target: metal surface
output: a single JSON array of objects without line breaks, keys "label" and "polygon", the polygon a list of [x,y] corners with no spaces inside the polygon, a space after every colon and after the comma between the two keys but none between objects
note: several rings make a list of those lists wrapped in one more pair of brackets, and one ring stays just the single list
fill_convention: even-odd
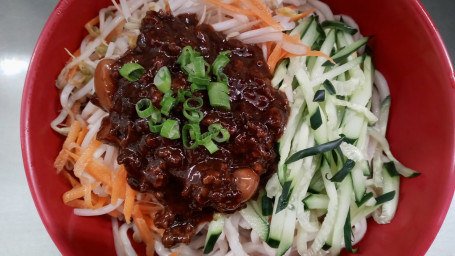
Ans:
[{"label": "metal surface", "polygon": [[[19,130],[19,120],[21,95],[26,72],[36,40],[48,17],[57,3],[57,0],[3,0],[0,13],[0,100],[2,104],[0,108],[0,139],[1,143],[0,150],[0,212],[0,255],[60,255],[46,231],[38,215],[32,200],[25,176],[20,149]],[[455,0],[421,0],[435,22],[446,44],[451,57],[455,60],[455,33],[453,29],[455,22]],[[427,255],[455,255],[455,202],[452,200],[452,206],[442,227]],[[429,205],[422,204],[422,208]],[[403,231],[404,236],[407,231]]]}]

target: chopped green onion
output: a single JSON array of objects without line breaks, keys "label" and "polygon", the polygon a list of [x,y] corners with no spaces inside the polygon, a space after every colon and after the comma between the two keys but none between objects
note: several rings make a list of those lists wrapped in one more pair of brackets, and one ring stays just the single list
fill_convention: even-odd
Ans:
[{"label": "chopped green onion", "polygon": [[219,149],[215,143],[211,140],[209,140],[209,141],[203,144],[202,145],[206,147],[206,148],[210,153],[211,154],[215,153]]},{"label": "chopped green onion", "polygon": [[160,130],[160,135],[164,137],[172,140],[180,138],[180,136],[179,125],[177,121],[172,119],[167,119],[162,125],[161,132]]},{"label": "chopped green onion", "polygon": [[191,61],[192,57],[197,56],[195,55],[199,56],[201,54],[197,55],[199,53],[195,51],[194,51],[192,47],[191,46],[187,46],[183,48],[181,53],[177,61],[178,64],[181,64],[181,67],[183,71],[185,66],[186,67]]},{"label": "chopped green onion", "polygon": [[171,75],[169,70],[168,67],[164,66],[162,67],[161,67],[157,73],[154,78],[154,83],[157,88],[162,92],[165,93],[171,90]]},{"label": "chopped green onion", "polygon": [[200,110],[193,110],[189,111],[185,109],[183,109],[183,115],[192,123],[198,123],[203,119],[204,115]]},{"label": "chopped green onion", "polygon": [[200,76],[196,76],[192,74],[191,73],[188,77],[188,81],[198,85],[205,86],[205,88],[209,85],[211,81],[210,82],[210,77],[204,76],[205,77]]},{"label": "chopped green onion", "polygon": [[183,89],[179,89],[177,95],[177,102],[183,102],[187,99],[186,98],[191,96],[191,92]]},{"label": "chopped green onion", "polygon": [[223,108],[229,110],[230,110],[229,93],[229,89],[227,85],[223,83],[219,82],[213,82],[209,84],[208,89],[208,93],[210,104],[212,107],[216,107]]},{"label": "chopped green onion", "polygon": [[145,70],[140,64],[134,63],[126,63],[128,64],[124,64],[119,70],[120,75],[128,80],[132,82],[139,80]]},{"label": "chopped green onion", "polygon": [[152,115],[154,108],[154,107],[151,100],[149,99],[142,99],[136,103],[136,111],[139,117],[143,118],[147,118]]},{"label": "chopped green onion", "polygon": [[163,126],[163,124],[154,124],[152,123],[151,125],[151,120],[149,120],[149,130],[153,133],[160,133]]},{"label": "chopped green onion", "polygon": [[220,53],[215,60],[212,65],[213,67],[213,74],[217,76],[218,82],[223,82],[227,83],[227,77],[223,72],[224,67],[228,64],[230,60],[226,55],[230,54],[232,52],[228,50]]},{"label": "chopped green onion", "polygon": [[170,111],[175,105],[177,101],[176,99],[171,96],[172,95],[172,91],[168,91],[163,97],[162,101],[160,103],[161,107],[162,105],[161,112],[162,114],[166,116],[169,116]]},{"label": "chopped green onion", "polygon": [[191,92],[193,92],[203,90],[207,90],[207,87],[208,86],[199,84],[193,83],[190,86]]},{"label": "chopped green onion", "polygon": [[[203,99],[199,97],[194,97],[192,98],[188,98],[183,104],[183,108],[188,111],[196,110],[200,109],[203,105]],[[190,106],[190,103],[196,103],[196,105],[194,106]]]},{"label": "chopped green onion", "polygon": [[[213,132],[212,139],[219,143],[228,141],[230,137],[230,135],[228,131],[224,128],[223,128],[221,124],[214,123],[216,124],[211,124],[208,128],[209,132]],[[221,133],[222,137],[219,137],[218,134]]]},{"label": "chopped green onion", "polygon": [[[196,138],[200,136],[200,128],[198,124],[185,124],[182,129],[182,138],[184,147],[191,150],[196,148],[198,145]],[[190,137],[193,142],[191,146],[189,143],[189,141],[188,137]]]},{"label": "chopped green onion", "polygon": [[148,120],[152,122],[152,124],[160,123],[162,119],[161,111],[158,109],[154,108],[154,110],[153,110],[151,115],[150,116],[150,120]]}]

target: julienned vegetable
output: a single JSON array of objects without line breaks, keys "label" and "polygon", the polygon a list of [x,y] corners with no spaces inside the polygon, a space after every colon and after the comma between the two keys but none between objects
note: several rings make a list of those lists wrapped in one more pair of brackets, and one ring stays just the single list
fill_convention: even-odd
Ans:
[{"label": "julienned vegetable", "polygon": [[[366,44],[371,37],[366,37],[356,41],[353,36],[357,31],[341,21],[326,22],[319,24],[317,17],[313,16],[303,21],[289,34],[300,35],[302,43],[331,56],[336,63],[332,63],[321,57],[292,57],[278,65],[272,83],[287,95],[291,106],[291,113],[286,130],[279,142],[280,161],[278,165],[278,171],[267,183],[264,196],[249,205],[245,212],[254,212],[254,204],[262,205],[264,216],[272,214],[269,222],[262,222],[260,217],[250,213],[244,216],[256,233],[265,239],[270,247],[277,248],[276,255],[283,255],[294,244],[312,252],[329,251],[334,255],[340,254],[343,241],[347,251],[356,252],[353,246],[360,238],[352,234],[352,227],[372,214],[378,223],[389,223],[397,208],[399,184],[399,173],[407,177],[415,177],[418,173],[405,167],[394,158],[384,137],[390,103],[390,98],[379,99],[386,102],[378,120],[371,112],[375,70],[370,56],[361,52],[360,48]],[[378,145],[375,156],[370,161],[367,150],[369,144]],[[317,232],[310,248],[306,248],[308,231]],[[268,234],[263,236],[264,230],[268,230]]]}]

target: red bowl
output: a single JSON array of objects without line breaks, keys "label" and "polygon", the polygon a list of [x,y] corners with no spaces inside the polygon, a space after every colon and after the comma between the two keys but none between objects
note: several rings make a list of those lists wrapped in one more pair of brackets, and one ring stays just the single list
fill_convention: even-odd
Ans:
[{"label": "red bowl", "polygon": [[[349,14],[357,21],[364,35],[376,35],[370,44],[373,49],[375,66],[383,73],[389,82],[392,100],[388,137],[393,152],[404,164],[423,173],[416,179],[402,179],[398,212],[390,225],[378,225],[370,220],[367,233],[359,245],[361,255],[383,255],[386,249],[388,255],[425,255],[441,226],[448,210],[455,189],[454,149],[455,113],[455,80],[452,66],[442,41],[434,25],[419,2],[415,0],[377,0],[373,1],[353,0],[346,1],[326,0],[335,13]],[[57,76],[69,57],[63,49],[76,50],[85,34],[83,25],[98,13],[99,9],[110,4],[110,0],[62,0],[50,17],[39,39],[32,58],[23,93],[21,116],[21,140],[24,163],[30,190],[44,225],[63,255],[115,255],[110,219],[101,217],[80,217],[73,215],[73,210],[62,203],[61,196],[69,187],[65,180],[54,171],[53,162],[60,148],[63,138],[51,130],[50,123],[57,115],[59,109],[58,92],[54,85]]]}]

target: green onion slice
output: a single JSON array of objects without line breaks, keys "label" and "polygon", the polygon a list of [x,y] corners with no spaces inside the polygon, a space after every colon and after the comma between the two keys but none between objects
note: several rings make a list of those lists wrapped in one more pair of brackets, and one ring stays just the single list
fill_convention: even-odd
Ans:
[{"label": "green onion slice", "polygon": [[[203,90],[207,90],[207,87],[208,86],[199,84],[193,83],[190,86],[191,92],[193,92]],[[210,84],[210,79],[209,82]]]},{"label": "green onion slice", "polygon": [[202,145],[206,147],[206,148],[210,153],[211,154],[212,154],[219,150],[218,146],[211,140],[207,141],[206,143],[202,144]]},{"label": "green onion slice", "polygon": [[208,89],[208,93],[210,105],[213,107],[223,108],[229,110],[230,110],[229,93],[229,89],[227,85],[227,84],[219,82],[213,82],[209,84]]},{"label": "green onion slice", "polygon": [[226,55],[230,54],[232,52],[228,50],[220,53],[215,60],[212,65],[213,67],[213,74],[217,76],[218,82],[223,82],[227,83],[227,77],[223,72],[224,67],[228,64],[230,60]]},{"label": "green onion slice", "polygon": [[171,90],[171,74],[168,68],[169,67],[164,66],[162,67],[161,67],[157,73],[154,78],[154,83],[157,88],[162,92],[165,93]]},{"label": "green onion slice", "polygon": [[160,135],[164,137],[172,140],[180,138],[180,136],[179,125],[177,121],[172,119],[167,119],[162,125],[161,132],[160,130]]},{"label": "green onion slice", "polygon": [[142,99],[136,103],[136,111],[139,117],[143,118],[147,118],[152,115],[153,112],[155,108],[154,107],[151,100],[149,99]]},{"label": "green onion slice", "polygon": [[145,71],[144,66],[143,68],[140,64],[134,63],[126,63],[128,64],[124,64],[119,70],[120,75],[128,80],[132,82],[139,80],[142,75]]},{"label": "green onion slice", "polygon": [[191,96],[191,92],[183,89],[179,89],[177,95],[177,102],[183,102],[187,99],[186,98]]},{"label": "green onion slice", "polygon": [[161,113],[166,116],[169,116],[170,111],[175,105],[177,101],[176,99],[172,97],[172,91],[168,91],[163,97],[162,102],[161,100],[160,105],[162,106],[161,111]]},{"label": "green onion slice", "polygon": [[191,73],[188,77],[188,81],[194,83],[192,84],[197,84],[201,86],[205,86],[205,89],[210,83],[210,77],[206,76],[196,76],[192,74]]},{"label": "green onion slice", "polygon": [[[199,97],[192,97],[194,98],[190,98],[186,99],[184,103],[183,104],[183,108],[187,110],[188,111],[196,110],[200,109],[203,105],[203,99]],[[191,104],[191,103],[195,103],[196,104]],[[193,106],[190,106],[191,105]]]},{"label": "green onion slice", "polygon": [[183,109],[183,115],[192,123],[198,123],[203,119],[204,115],[202,111],[198,110],[191,110],[189,111],[185,109]]},{"label": "green onion slice", "polygon": [[163,126],[163,124],[154,124],[150,121],[152,120],[149,120],[149,130],[153,133],[160,133]]},{"label": "green onion slice", "polygon": [[[223,128],[221,124],[214,123],[216,124],[211,124],[208,128],[209,132],[212,132],[212,139],[219,143],[228,141],[230,137],[230,135],[228,131],[224,128]],[[221,133],[221,137],[217,136]]]},{"label": "green onion slice", "polygon": [[[198,145],[197,141],[196,140],[200,135],[200,128],[198,124],[185,124],[182,129],[182,138],[184,147],[191,150],[196,148]],[[190,141],[188,138],[188,137],[192,139]],[[191,145],[190,144],[191,141],[193,141]]]}]

